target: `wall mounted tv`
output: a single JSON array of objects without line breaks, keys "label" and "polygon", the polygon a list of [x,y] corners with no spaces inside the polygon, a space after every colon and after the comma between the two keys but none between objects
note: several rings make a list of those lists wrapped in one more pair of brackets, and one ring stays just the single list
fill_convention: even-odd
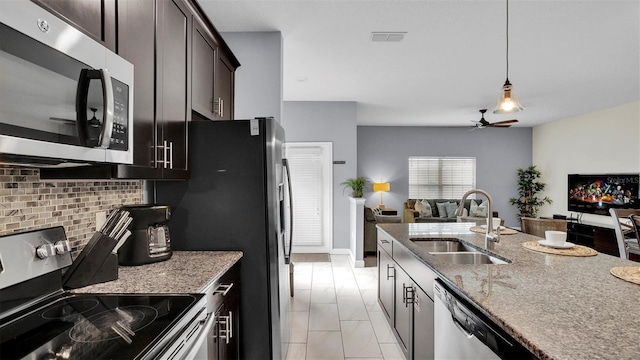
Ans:
[{"label": "wall mounted tv", "polygon": [[615,208],[639,209],[640,205],[639,197],[640,193],[640,174],[600,174],[594,175],[568,174],[568,210],[571,211],[596,214],[609,216],[609,208]]}]

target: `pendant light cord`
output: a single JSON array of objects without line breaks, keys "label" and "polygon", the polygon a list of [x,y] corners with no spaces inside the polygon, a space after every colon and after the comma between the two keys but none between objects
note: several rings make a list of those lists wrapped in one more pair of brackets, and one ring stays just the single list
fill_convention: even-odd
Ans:
[{"label": "pendant light cord", "polygon": [[506,0],[506,77],[508,81],[509,67],[509,0]]}]

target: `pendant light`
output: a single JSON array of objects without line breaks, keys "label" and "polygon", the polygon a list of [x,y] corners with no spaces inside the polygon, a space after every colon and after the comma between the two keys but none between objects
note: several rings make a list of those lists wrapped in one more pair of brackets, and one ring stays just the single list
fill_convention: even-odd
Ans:
[{"label": "pendant light", "polygon": [[520,103],[516,95],[512,89],[512,85],[509,80],[508,76],[509,66],[509,0],[506,0],[506,80],[503,86],[501,95],[495,108],[492,113],[499,114],[506,114],[524,110],[524,107]]}]

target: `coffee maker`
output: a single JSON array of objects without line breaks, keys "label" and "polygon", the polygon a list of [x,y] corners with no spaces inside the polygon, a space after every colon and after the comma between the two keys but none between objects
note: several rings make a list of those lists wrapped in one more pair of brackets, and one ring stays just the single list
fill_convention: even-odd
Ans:
[{"label": "coffee maker", "polygon": [[168,223],[171,216],[171,210],[170,206],[164,205],[125,205],[121,209],[128,211],[133,220],[128,227],[132,234],[118,251],[118,261],[119,265],[130,266],[141,265],[168,260],[172,255]]}]

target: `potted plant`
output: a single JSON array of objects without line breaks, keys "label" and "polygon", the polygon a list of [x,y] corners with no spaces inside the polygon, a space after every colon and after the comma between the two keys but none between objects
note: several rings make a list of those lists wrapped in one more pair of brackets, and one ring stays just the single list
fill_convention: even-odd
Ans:
[{"label": "potted plant", "polygon": [[367,178],[361,177],[358,177],[354,178],[349,178],[340,184],[346,187],[345,188],[349,187],[353,190],[352,195],[355,198],[359,198],[363,197],[363,190],[366,185],[368,182]]},{"label": "potted plant", "polygon": [[536,195],[540,192],[543,191],[546,185],[538,180],[541,176],[541,172],[537,170],[535,164],[525,169],[519,168],[517,170],[519,198],[510,198],[509,200],[511,204],[517,206],[519,212],[518,217],[536,217],[542,205],[547,204],[551,204],[552,200],[548,197],[540,198]]}]

